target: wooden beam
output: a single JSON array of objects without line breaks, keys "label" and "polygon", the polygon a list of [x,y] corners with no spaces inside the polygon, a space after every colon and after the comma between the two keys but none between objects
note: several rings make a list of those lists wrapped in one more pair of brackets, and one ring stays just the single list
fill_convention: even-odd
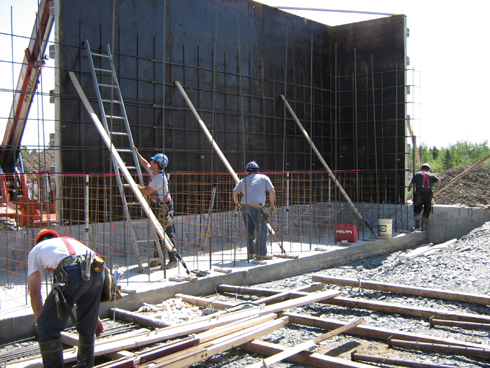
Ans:
[{"label": "wooden beam", "polygon": [[[288,360],[294,362],[315,367],[326,368],[368,368],[372,366],[339,358],[316,353],[301,352],[288,358]],[[281,352],[287,349],[288,347],[259,340],[253,340],[252,342],[239,346],[242,349],[263,355],[270,356]]]},{"label": "wooden beam", "polygon": [[461,346],[457,346],[445,344],[431,343],[427,343],[415,341],[407,341],[395,339],[389,339],[389,347],[396,347],[409,348],[419,350],[428,350],[440,352],[450,353],[456,355],[462,355],[473,356],[488,359],[490,358],[490,350],[484,348]]},{"label": "wooden beam", "polygon": [[275,363],[279,362],[292,356],[302,351],[304,351],[316,346],[321,342],[332,337],[343,333],[355,327],[364,322],[363,318],[356,320],[349,323],[336,329],[316,337],[313,339],[305,342],[293,347],[288,348],[281,352],[273,355],[256,364],[250,365],[250,368],[254,368],[267,367]]},{"label": "wooden beam", "polygon": [[441,365],[437,364],[426,363],[415,361],[411,361],[396,359],[388,358],[377,356],[361,354],[357,353],[357,351],[351,352],[351,359],[354,361],[363,361],[368,362],[379,363],[387,365],[392,365],[409,367],[424,368],[454,368],[454,366]]},{"label": "wooden beam", "polygon": [[[338,296],[338,297],[325,300],[323,303],[351,308],[355,308],[379,311],[384,313],[399,314],[423,318],[430,318],[432,317],[440,319],[459,321],[478,323],[490,323],[490,316],[486,316],[467,313],[457,313],[449,311],[437,310],[431,308],[413,307],[391,303],[377,302],[359,299],[347,298]],[[237,293],[247,295],[274,295],[273,293],[280,294],[279,290],[252,288],[246,288],[230,285],[221,285],[217,287],[219,292]],[[315,283],[311,285],[316,288],[323,283]],[[304,288],[299,290],[307,290]]]},{"label": "wooden beam", "polygon": [[224,302],[222,301],[212,300],[208,298],[200,297],[196,297],[196,296],[179,293],[174,296],[180,298],[184,301],[191,304],[202,307],[207,308],[211,308],[219,310],[224,310],[236,306],[236,303]]},{"label": "wooden beam", "polygon": [[[350,330],[349,334],[368,338],[372,338],[387,341],[391,337],[395,339],[410,341],[416,341],[432,343],[439,343],[457,346],[462,346],[480,348],[489,348],[485,345],[461,341],[460,340],[439,338],[430,336],[410,333],[366,326],[359,326]],[[293,313],[285,313],[282,315],[289,317],[290,324],[291,323],[329,330],[337,328],[345,324],[345,322],[332,320]]]},{"label": "wooden beam", "polygon": [[490,323],[490,317],[486,316],[467,313],[457,313],[453,312],[420,307],[412,307],[408,306],[382,302],[362,300],[358,299],[339,297],[337,297],[324,302],[333,305],[351,308],[355,308],[379,311],[384,313],[399,314],[422,318],[429,318],[433,317],[442,319],[462,321],[478,323]]},{"label": "wooden beam", "polygon": [[481,323],[465,322],[439,319],[431,317],[429,320],[431,328],[437,325],[442,326],[458,327],[459,328],[477,330],[490,330],[490,324],[486,323]]},{"label": "wooden beam", "polygon": [[166,357],[152,361],[152,368],[179,368],[188,366],[205,360],[212,356],[223,352],[232,348],[253,340],[258,337],[265,335],[282,327],[287,323],[288,319],[286,318],[281,318],[273,321],[269,321],[242,331],[236,332],[209,342],[203,347],[199,349],[184,351],[170,355]]},{"label": "wooden beam", "polygon": [[164,321],[156,318],[150,317],[145,317],[140,314],[117,308],[114,309],[116,317],[122,320],[133,322],[146,327],[159,328],[168,327],[172,325]]},{"label": "wooden beam", "polygon": [[162,239],[169,252],[175,252],[173,245],[165,231],[148,204],[147,201],[139,189],[131,174],[129,172],[124,162],[120,156],[117,150],[112,143],[108,135],[85,94],[75,74],[70,71],[69,75],[80,97],[99,133],[114,159],[115,159],[121,171],[125,177],[136,198],[140,203],[144,211],[150,220],[160,238]]},{"label": "wooden beam", "polygon": [[366,289],[392,292],[409,295],[413,295],[433,298],[447,300],[485,305],[490,305],[490,297],[486,296],[446,291],[445,290],[429,289],[404,285],[391,284],[351,279],[344,279],[319,275],[311,277],[314,282],[320,282],[342,286],[355,287]]}]

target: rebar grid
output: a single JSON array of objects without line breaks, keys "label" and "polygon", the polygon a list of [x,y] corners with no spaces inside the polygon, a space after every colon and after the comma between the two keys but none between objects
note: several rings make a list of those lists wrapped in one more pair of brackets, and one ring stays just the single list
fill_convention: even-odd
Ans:
[{"label": "rebar grid", "polygon": [[[135,246],[132,242],[114,175],[63,175],[53,174],[49,177],[37,174],[26,176],[32,195],[27,201],[20,193],[11,190],[10,212],[4,209],[2,216],[3,230],[0,234],[0,272],[2,285],[26,284],[27,256],[40,227],[49,226],[58,231],[61,236],[70,236],[78,239],[100,254],[111,267],[124,267],[128,269],[137,266]],[[327,245],[337,243],[335,228],[340,224],[352,224],[357,226],[358,239],[374,235],[356,216],[349,205],[349,200],[374,227],[378,218],[403,218],[396,206],[391,209],[380,203],[376,205],[359,201],[366,186],[372,185],[375,172],[335,172],[336,176],[349,197],[345,199],[326,171],[305,171],[301,172],[264,172],[271,178],[276,190],[276,210],[269,221],[276,234],[268,237],[268,254],[279,254],[282,246],[287,253],[313,251],[316,245]],[[246,251],[246,232],[241,214],[235,212],[231,194],[235,184],[232,176],[227,173],[187,173],[177,172],[169,175],[169,189],[175,205],[176,246],[179,253],[191,262],[191,267],[199,262],[209,261],[209,269],[215,264],[231,264],[243,258]],[[147,240],[138,246],[140,258],[147,264],[152,257],[159,237],[138,203],[131,210],[131,219],[140,239]],[[134,193],[126,194],[128,203],[136,201]],[[54,190],[55,181],[63,184]],[[397,175],[394,171],[384,175]],[[395,188],[383,188],[388,192]],[[51,186],[46,186],[48,178]],[[149,282],[151,273],[148,268]],[[145,182],[150,180],[145,175]]]}]

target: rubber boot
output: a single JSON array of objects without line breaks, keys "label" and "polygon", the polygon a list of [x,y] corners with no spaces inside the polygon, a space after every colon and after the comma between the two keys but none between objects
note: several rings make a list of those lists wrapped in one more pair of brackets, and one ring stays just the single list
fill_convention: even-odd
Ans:
[{"label": "rubber boot", "polygon": [[421,216],[419,215],[415,215],[417,216],[414,216],[415,223],[415,227],[412,229],[415,231],[420,231],[421,229]]},{"label": "rubber boot", "polygon": [[422,219],[422,231],[424,231],[428,230],[429,223],[429,219],[424,217]]},{"label": "rubber boot", "polygon": [[63,348],[61,339],[56,339],[58,340],[54,340],[46,342],[39,342],[40,349],[42,357],[43,365],[46,368],[64,368],[63,352]]},{"label": "rubber boot", "polygon": [[95,337],[94,335],[90,336],[83,336],[79,335],[79,346],[77,356],[77,368],[90,368],[94,366],[94,353]]}]

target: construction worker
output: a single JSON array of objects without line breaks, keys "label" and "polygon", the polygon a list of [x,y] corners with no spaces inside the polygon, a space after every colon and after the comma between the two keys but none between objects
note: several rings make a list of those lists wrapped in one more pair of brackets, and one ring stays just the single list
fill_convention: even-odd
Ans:
[{"label": "construction worker", "polygon": [[[172,199],[168,189],[168,181],[164,171],[168,164],[168,157],[162,153],[158,153],[148,162],[139,152],[135,147],[139,162],[151,175],[151,180],[148,186],[138,186],[142,194],[147,195],[151,197],[151,207],[155,214],[162,224],[167,235],[175,249],[175,225],[173,221],[174,208]],[[174,252],[168,251],[168,262],[165,268],[175,268],[179,264]],[[159,256],[159,259],[151,261],[149,266],[154,267],[163,264]],[[160,240],[160,246],[163,252],[165,248],[162,240]]]},{"label": "construction worker", "polygon": [[[269,192],[269,197],[270,205],[269,214],[271,215],[275,209],[275,189],[269,177],[259,173],[259,166],[254,160],[247,164],[246,168],[247,176],[238,183],[233,190],[232,197],[236,207],[237,212],[242,212],[243,219],[248,232],[248,258],[267,258],[267,249],[266,245],[267,235],[267,219],[264,207],[266,200],[266,191]],[[238,193],[244,193],[239,204]]]},{"label": "construction worker", "polygon": [[[416,231],[428,229],[429,217],[432,210],[432,203],[433,193],[440,189],[441,180],[435,175],[430,172],[430,165],[426,163],[421,166],[421,170],[414,175],[409,185],[409,192],[414,188],[413,200],[413,204],[415,225],[414,230]],[[432,188],[435,183],[435,189]]]},{"label": "construction worker", "polygon": [[[102,322],[98,315],[104,279],[104,272],[97,272],[92,269],[90,261],[98,255],[76,239],[65,237],[60,237],[56,231],[49,229],[42,229],[35,238],[35,244],[28,256],[28,283],[31,306],[37,321],[37,330],[42,358],[44,367],[55,368],[64,367],[63,352],[61,334],[70,316],[79,334],[79,345],[77,355],[77,367],[94,367],[94,351],[95,335],[99,336],[104,330]],[[43,268],[53,273],[53,287],[43,304],[41,289]],[[73,305],[77,304],[76,317],[72,311]]]}]

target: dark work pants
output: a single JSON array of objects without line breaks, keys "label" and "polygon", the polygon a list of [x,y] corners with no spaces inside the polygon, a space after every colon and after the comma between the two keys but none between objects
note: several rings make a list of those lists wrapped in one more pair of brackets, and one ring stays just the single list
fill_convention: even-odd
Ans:
[{"label": "dark work pants", "polygon": [[[65,267],[68,277],[68,285],[63,289],[63,294],[68,303],[69,307],[72,309],[75,303],[77,305],[76,316],[78,323],[76,327],[81,336],[94,336],[97,325],[99,309],[101,301],[101,295],[104,279],[104,272],[97,273],[91,270],[91,276],[89,281],[83,281],[81,274],[80,264],[77,262]],[[51,291],[46,300],[40,315],[37,321],[37,330],[40,342],[47,342],[61,338],[61,332],[65,328],[69,315],[67,309],[63,306],[62,320],[58,316],[55,294],[55,291]]]},{"label": "dark work pants", "polygon": [[[430,191],[419,191],[421,192],[415,194],[414,197],[414,216],[420,215],[423,209],[423,213],[422,217],[425,218],[429,218],[432,208],[432,192]],[[419,196],[419,198],[416,197]]]}]

